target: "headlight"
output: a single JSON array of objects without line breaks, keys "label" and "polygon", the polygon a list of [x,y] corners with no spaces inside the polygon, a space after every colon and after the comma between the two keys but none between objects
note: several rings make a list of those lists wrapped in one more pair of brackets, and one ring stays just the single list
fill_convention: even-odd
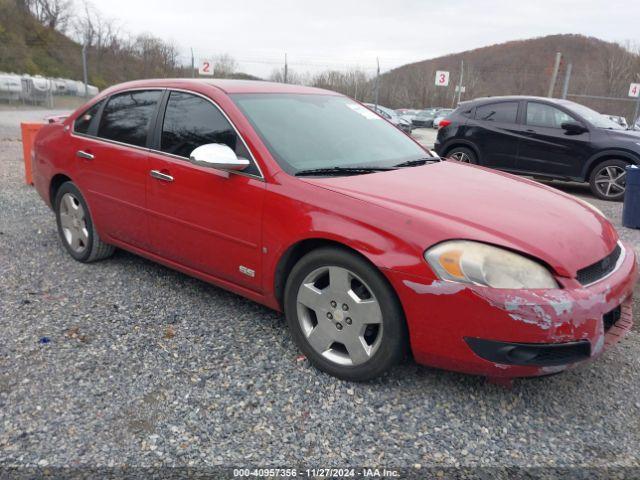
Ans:
[{"label": "headlight", "polygon": [[557,288],[558,284],[548,270],[543,266],[525,257],[504,249],[473,241],[448,241],[431,248],[425,252],[425,258],[440,278],[444,280],[507,289],[544,289]]}]

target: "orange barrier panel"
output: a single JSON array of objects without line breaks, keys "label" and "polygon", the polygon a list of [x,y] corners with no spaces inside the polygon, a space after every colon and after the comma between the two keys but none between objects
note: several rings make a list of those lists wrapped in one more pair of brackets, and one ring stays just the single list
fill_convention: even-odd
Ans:
[{"label": "orange barrier panel", "polygon": [[25,171],[25,183],[29,185],[33,185],[32,172],[32,163],[31,154],[35,138],[37,133],[44,124],[45,123],[21,123],[22,140]]}]

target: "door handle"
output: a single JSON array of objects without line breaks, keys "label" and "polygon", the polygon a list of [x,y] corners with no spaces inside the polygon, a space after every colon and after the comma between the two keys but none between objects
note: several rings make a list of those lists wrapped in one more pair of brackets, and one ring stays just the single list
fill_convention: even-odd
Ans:
[{"label": "door handle", "polygon": [[174,179],[174,177],[168,174],[163,173],[157,170],[151,170],[150,173],[151,177],[160,180],[167,182],[172,182]]},{"label": "door handle", "polygon": [[87,160],[92,160],[95,158],[94,155],[88,152],[81,150],[80,150],[76,152],[76,156]]}]

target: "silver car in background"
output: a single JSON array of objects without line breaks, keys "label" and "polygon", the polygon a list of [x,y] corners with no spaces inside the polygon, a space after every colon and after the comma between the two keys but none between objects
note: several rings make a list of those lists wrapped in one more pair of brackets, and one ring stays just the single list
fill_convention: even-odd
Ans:
[{"label": "silver car in background", "polygon": [[411,122],[406,120],[402,118],[393,110],[389,108],[380,105],[376,105],[368,103],[363,104],[384,118],[404,132],[410,134],[412,130],[412,126]]},{"label": "silver car in background", "polygon": [[433,121],[433,128],[436,129],[438,128],[441,120],[445,119],[448,115],[454,111],[454,109],[442,109],[437,112],[437,114]]}]

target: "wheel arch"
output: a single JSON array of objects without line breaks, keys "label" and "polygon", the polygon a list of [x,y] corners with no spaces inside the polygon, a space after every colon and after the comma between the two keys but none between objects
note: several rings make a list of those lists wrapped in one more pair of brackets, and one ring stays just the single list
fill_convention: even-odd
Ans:
[{"label": "wheel arch", "polygon": [[368,263],[379,272],[393,293],[396,297],[404,316],[404,309],[399,296],[395,289],[382,270],[363,253],[345,243],[332,239],[321,237],[314,237],[302,239],[289,246],[279,258],[274,272],[273,287],[274,296],[280,308],[283,309],[283,304],[286,282],[291,271],[298,261],[305,255],[314,250],[325,247],[334,247],[348,252],[359,257]]},{"label": "wheel arch", "polygon": [[640,164],[640,158],[632,153],[622,150],[609,150],[600,152],[590,158],[586,163],[582,177],[583,181],[588,182],[593,171],[598,165],[608,160],[621,160],[631,164]]},{"label": "wheel arch", "polygon": [[49,202],[51,207],[53,208],[56,195],[59,189],[64,183],[72,180],[68,175],[61,173],[56,173],[51,179],[49,186]]},{"label": "wheel arch", "polygon": [[479,150],[477,146],[473,143],[467,140],[458,139],[454,139],[445,145],[443,149],[442,157],[446,157],[452,149],[458,147],[462,147],[471,149],[475,153],[477,160],[478,158],[478,163],[481,163],[481,155]]}]

